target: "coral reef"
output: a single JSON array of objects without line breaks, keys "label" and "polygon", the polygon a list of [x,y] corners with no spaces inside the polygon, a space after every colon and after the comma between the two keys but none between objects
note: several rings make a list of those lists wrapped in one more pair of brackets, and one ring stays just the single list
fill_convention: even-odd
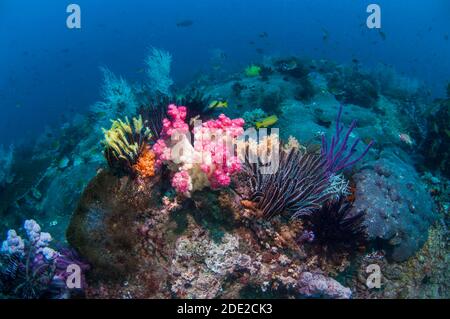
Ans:
[{"label": "coral reef", "polygon": [[365,222],[370,240],[379,240],[387,251],[389,257],[396,261],[404,261],[420,249],[427,239],[427,230],[436,218],[432,200],[425,186],[412,166],[404,162],[392,153],[382,154],[381,158],[368,164],[368,166],[353,176],[356,188],[354,207],[355,212],[365,212]]},{"label": "coral reef", "polygon": [[[209,115],[210,117],[214,111],[214,108],[209,108],[209,101],[212,97],[207,96],[201,91],[197,89],[193,88],[188,91],[186,95],[184,95],[180,98],[177,99],[177,104],[185,106],[187,109],[187,115],[186,119],[189,124],[192,120],[199,117],[203,120],[209,119]],[[169,103],[165,105],[167,106]]]},{"label": "coral reef", "polygon": [[353,67],[346,67],[328,75],[328,83],[330,90],[336,97],[339,102],[346,104],[354,104],[369,108],[374,107],[380,95],[379,94],[376,82],[371,75],[361,71],[357,68]]},{"label": "coral reef", "polygon": [[[448,264],[448,246],[447,241],[448,231],[441,225],[436,225],[430,228],[428,235],[428,239],[422,248],[418,251],[416,255],[410,258],[405,262],[398,263],[390,261],[382,254],[369,253],[364,256],[358,265],[357,274],[345,283],[354,287],[354,298],[379,299],[408,298],[421,299],[430,298],[434,299],[439,298],[448,299],[449,295],[448,290],[449,277]],[[371,264],[375,264],[379,266],[382,272],[381,285],[381,289],[369,289],[366,284],[366,279],[365,275],[366,267]]]},{"label": "coral reef", "polygon": [[273,63],[276,70],[282,74],[291,76],[292,77],[298,79],[303,79],[308,75],[309,71],[305,64],[299,59],[295,57],[289,57],[291,58],[286,58],[278,59]]},{"label": "coral reef", "polygon": [[256,127],[256,123],[262,120],[268,116],[266,112],[259,108],[253,109],[255,110],[245,112],[242,117],[245,122],[245,124],[244,128],[247,129],[251,127]]},{"label": "coral reef", "polygon": [[[27,239],[11,229],[0,253],[0,297],[64,298],[82,296],[93,298],[406,298],[448,297],[448,220],[449,204],[446,148],[448,99],[440,99],[429,105],[420,84],[394,74],[361,71],[356,63],[350,68],[325,60],[309,60],[292,57],[269,60],[255,66],[258,70],[249,76],[242,72],[225,76],[202,76],[186,88],[171,92],[170,54],[153,48],[148,59],[148,82],[140,86],[129,83],[104,68],[103,101],[96,104],[89,116],[75,116],[61,127],[47,130],[32,146],[17,146],[13,154],[2,148],[0,177],[18,175],[0,188],[1,231],[20,227],[23,219],[35,218],[43,226],[50,227],[53,238],[67,242],[91,265],[82,291],[67,291],[61,283],[67,279],[66,266],[73,262],[87,271],[86,267],[72,251],[51,246],[50,238],[33,220],[26,223]],[[382,289],[368,289],[366,267],[373,264],[381,265]],[[98,129],[111,119],[116,119],[101,145]],[[281,129],[255,130],[268,116]]]},{"label": "coral reef", "polygon": [[426,154],[426,160],[424,160],[424,166],[434,170],[439,170],[448,177],[450,177],[450,129],[449,125],[450,121],[450,96],[449,98],[435,102],[436,106],[434,111],[427,118],[428,124],[431,128],[424,137],[424,140],[420,147],[423,154]]},{"label": "coral reef", "polygon": [[248,77],[256,77],[260,76],[261,71],[261,67],[253,64],[249,66],[245,69],[245,75]]},{"label": "coral reef", "polygon": [[[8,230],[7,238],[3,243],[0,252],[0,293],[8,298],[38,299],[39,298],[68,298],[82,294],[82,291],[85,287],[84,274],[89,268],[86,264],[82,263],[72,251],[65,249],[58,251],[50,247],[50,243],[53,239],[49,233],[41,232],[41,227],[33,220],[28,220],[23,224],[27,235],[27,239],[22,239],[15,230]],[[80,283],[81,287],[74,289],[70,289],[66,284],[68,278],[71,273],[68,267],[74,265],[78,266],[81,270],[80,275]]]},{"label": "coral reef", "polygon": [[[69,241],[86,256],[91,264],[95,277],[87,292],[89,298],[166,298],[170,297],[185,298],[236,298],[249,291],[278,294],[282,296],[344,298],[351,297],[351,291],[319,270],[313,260],[306,261],[298,256],[300,248],[295,241],[298,223],[292,223],[293,230],[288,226],[273,226],[266,223],[246,225],[233,218],[242,216],[242,208],[233,193],[224,189],[216,193],[207,192],[191,196],[192,205],[186,206],[176,198],[163,197],[159,204],[158,185],[139,187],[137,180],[128,180],[126,185],[119,186],[118,177],[105,173],[100,174],[86,190],[80,207],[74,215],[68,234]],[[229,215],[228,228],[224,229],[223,215]],[[123,211],[130,203],[134,206],[127,209],[136,213],[125,215]],[[214,224],[220,225],[222,230],[216,229]],[[214,232],[222,234],[217,237]]]},{"label": "coral reef", "polygon": [[143,177],[146,178],[151,177],[155,175],[155,170],[156,158],[155,154],[151,151],[149,147],[148,147],[143,150],[142,154],[138,157],[137,163],[133,165],[133,169],[138,175]]},{"label": "coral reef", "polygon": [[335,135],[333,136],[330,144],[327,143],[326,137],[322,134],[322,144],[321,153],[326,159],[326,167],[327,171],[333,174],[336,174],[350,167],[362,159],[367,153],[373,144],[373,141],[370,142],[362,153],[356,158],[352,159],[352,156],[356,153],[356,148],[360,140],[359,138],[355,139],[350,149],[348,149],[348,139],[353,130],[356,125],[356,121],[353,120],[343,139],[342,138],[341,134],[344,128],[341,124],[341,118],[343,107],[340,106],[336,122],[336,128]]},{"label": "coral reef", "polygon": [[333,258],[333,255],[349,252],[354,253],[359,248],[367,243],[366,226],[363,225],[364,219],[364,212],[360,212],[356,214],[351,215],[352,206],[350,202],[345,202],[345,198],[341,197],[340,199],[331,201],[325,204],[318,210],[305,217],[309,225],[307,227],[314,235],[312,242],[320,247],[323,251],[323,255]]},{"label": "coral reef", "polygon": [[166,117],[167,105],[169,105],[170,98],[165,95],[158,94],[154,97],[150,98],[148,102],[140,107],[138,113],[144,122],[144,126],[150,130],[151,134],[152,143],[159,139],[162,131],[163,125],[163,119]]},{"label": "coral reef", "polygon": [[[220,243],[213,242],[208,236],[202,235],[200,230],[196,229],[190,237],[184,236],[179,237],[176,243],[175,254],[169,274],[173,277],[173,283],[170,290],[177,296],[184,298],[206,298],[210,299],[215,297],[222,292],[222,285],[226,278],[235,272],[247,268],[251,260],[249,256],[241,253],[239,250],[239,238],[230,234],[226,234]],[[198,260],[204,261],[199,268]]]},{"label": "coral reef", "polygon": [[230,176],[240,170],[240,165],[231,148],[238,137],[243,134],[244,121],[240,119],[231,120],[223,114],[216,120],[211,120],[194,127],[193,131],[194,141],[193,146],[188,138],[189,126],[186,122],[187,110],[184,106],[178,107],[172,104],[168,109],[169,119],[164,119],[161,137],[153,146],[153,150],[157,156],[159,164],[166,164],[174,173],[172,180],[172,185],[178,193],[189,196],[192,191],[200,190],[207,186],[215,189],[229,185],[231,181]]},{"label": "coral reef", "polygon": [[0,188],[3,188],[6,184],[10,184],[13,180],[14,176],[12,172],[12,168],[14,157],[14,147],[11,145],[9,148],[9,150],[5,150],[4,146],[0,144]]},{"label": "coral reef", "polygon": [[91,111],[95,114],[95,120],[99,127],[104,125],[112,118],[118,118],[126,116],[133,116],[137,112],[139,105],[138,100],[132,87],[124,78],[118,77],[111,71],[107,68],[101,68],[103,76],[103,82],[101,90],[102,101],[96,103],[91,107]]},{"label": "coral reef", "polygon": [[296,149],[292,149],[287,152],[281,151],[279,157],[279,163],[277,168],[266,167],[258,162],[253,164],[247,159],[245,172],[249,182],[250,192],[248,199],[251,204],[247,204],[254,208],[257,214],[267,218],[271,218],[279,214],[286,212],[293,217],[297,217],[310,214],[314,210],[320,207],[331,195],[328,191],[329,183],[329,179],[326,171],[325,162],[321,156],[316,154],[304,153]]},{"label": "coral reef", "polygon": [[159,194],[158,189],[153,188],[161,179],[155,178],[146,183],[126,176],[120,179],[109,172],[102,170],[89,184],[84,192],[74,213],[67,231],[67,241],[78,250],[83,257],[87,259],[92,266],[92,275],[98,278],[106,278],[110,279],[119,278],[132,271],[137,265],[136,255],[133,250],[135,245],[139,240],[139,234],[134,223],[138,215],[156,204],[155,199]]},{"label": "coral reef", "polygon": [[151,151],[148,143],[151,137],[150,131],[144,124],[141,116],[132,119],[132,125],[126,117],[124,121],[120,120],[114,120],[110,129],[108,130],[103,129],[105,139],[103,140],[104,148],[104,155],[111,169],[120,174],[138,174],[143,177],[150,177],[154,175],[155,154]]},{"label": "coral reef", "polygon": [[395,71],[395,70],[392,66],[388,66],[384,64],[378,64],[372,72],[372,76],[376,81],[379,88],[383,95],[398,99],[404,99],[413,96],[418,97],[421,93],[420,91],[424,90],[424,84],[419,81],[419,80],[401,75]]},{"label": "coral reef", "polygon": [[347,299],[351,298],[352,294],[350,289],[341,285],[341,284],[334,280],[328,277],[322,275],[305,272],[300,276],[298,285],[300,286],[299,293],[304,296],[312,298],[312,297],[319,298],[321,297],[337,299]]},{"label": "coral reef", "polygon": [[145,61],[147,68],[148,86],[153,93],[160,93],[166,95],[170,95],[170,88],[174,81],[170,78],[170,74],[172,59],[172,57],[170,53],[164,50],[159,49],[152,47]]}]

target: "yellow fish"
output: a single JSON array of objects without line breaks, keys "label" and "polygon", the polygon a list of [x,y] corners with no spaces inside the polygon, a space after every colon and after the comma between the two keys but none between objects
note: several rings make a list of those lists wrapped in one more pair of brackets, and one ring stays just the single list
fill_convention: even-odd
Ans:
[{"label": "yellow fish", "polygon": [[276,115],[272,115],[262,120],[263,121],[256,122],[256,127],[257,129],[262,128],[266,128],[273,125],[278,122],[278,118]]},{"label": "yellow fish", "polygon": [[250,65],[245,69],[245,73],[247,77],[255,77],[259,76],[262,70],[261,67],[260,67],[256,65]]},{"label": "yellow fish", "polygon": [[227,108],[228,106],[228,102],[226,101],[220,101],[214,100],[216,101],[212,101],[209,105],[208,107],[209,109],[220,108]]}]

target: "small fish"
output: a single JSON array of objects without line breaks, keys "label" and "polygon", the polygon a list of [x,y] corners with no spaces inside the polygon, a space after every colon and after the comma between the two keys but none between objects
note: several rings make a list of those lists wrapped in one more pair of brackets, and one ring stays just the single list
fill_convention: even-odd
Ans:
[{"label": "small fish", "polygon": [[256,48],[256,52],[259,54],[264,54],[264,49],[260,48]]},{"label": "small fish", "polygon": [[177,28],[178,27],[188,27],[192,26],[194,22],[191,20],[183,20],[176,23]]},{"label": "small fish", "polygon": [[19,109],[20,108],[22,107],[22,104],[20,103],[16,103],[15,107]]},{"label": "small fish", "polygon": [[401,133],[398,135],[400,140],[401,141],[405,143],[410,146],[414,144],[414,142],[412,138],[406,133]]},{"label": "small fish", "polygon": [[380,29],[379,33],[383,41],[386,40],[386,34],[382,31]]},{"label": "small fish", "polygon": [[445,35],[444,36],[444,40],[448,41],[449,39],[449,35],[447,34]]},{"label": "small fish", "polygon": [[329,33],[328,30],[327,30],[324,28],[322,28],[322,39],[324,42],[328,41],[329,37]]},{"label": "small fish", "polygon": [[256,127],[257,129],[262,128],[266,128],[273,125],[278,122],[278,118],[276,115],[272,115],[262,120],[263,121],[256,122]]},{"label": "small fish", "polygon": [[268,37],[268,33],[266,32],[261,32],[259,35],[260,38],[267,38]]},{"label": "small fish", "polygon": [[261,67],[257,65],[251,64],[253,65],[248,66],[245,70],[245,75],[248,77],[255,77],[260,76],[261,71]]},{"label": "small fish", "polygon": [[228,102],[226,101],[225,101],[214,100],[209,104],[208,109],[225,108],[229,107],[228,106]]}]

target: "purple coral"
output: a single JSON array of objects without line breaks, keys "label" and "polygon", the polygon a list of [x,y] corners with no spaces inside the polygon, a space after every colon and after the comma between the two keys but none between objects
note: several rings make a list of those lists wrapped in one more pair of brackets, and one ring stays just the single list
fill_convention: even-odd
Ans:
[{"label": "purple coral", "polygon": [[81,270],[81,276],[80,280],[83,289],[85,287],[83,275],[89,268],[86,264],[82,263],[72,251],[65,249],[55,250],[49,247],[52,238],[50,234],[41,232],[41,227],[33,220],[27,220],[24,225],[28,239],[23,239],[13,230],[8,231],[8,236],[1,246],[0,255],[0,294],[15,298],[31,299],[44,298],[64,298],[70,296],[70,291],[66,284],[69,275],[68,270],[70,265],[77,265]]},{"label": "purple coral", "polygon": [[353,120],[345,135],[342,135],[345,126],[341,122],[341,118],[343,107],[344,106],[340,105],[338,115],[336,121],[336,131],[331,140],[331,144],[329,146],[325,135],[322,135],[322,144],[321,153],[326,159],[327,170],[329,173],[336,174],[352,166],[362,159],[367,153],[374,143],[374,141],[371,141],[360,155],[355,158],[352,156],[357,152],[356,148],[361,138],[357,138],[349,149],[349,138],[354,128],[356,127],[357,121]]}]

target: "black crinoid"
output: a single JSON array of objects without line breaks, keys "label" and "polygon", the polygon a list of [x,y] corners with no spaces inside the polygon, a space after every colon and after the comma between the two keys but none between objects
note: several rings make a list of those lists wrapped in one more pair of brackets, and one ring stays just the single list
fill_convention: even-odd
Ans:
[{"label": "black crinoid", "polygon": [[209,97],[205,96],[200,90],[194,89],[190,89],[187,94],[181,97],[169,96],[162,94],[158,94],[151,97],[147,97],[147,102],[139,108],[138,115],[142,116],[145,126],[149,128],[152,134],[152,141],[155,141],[160,138],[160,134],[163,126],[163,119],[167,117],[167,109],[170,104],[174,104],[186,107],[188,111],[187,118],[188,124],[191,119],[198,117],[203,120],[208,119],[208,116],[212,114],[212,110],[208,108],[209,104]]},{"label": "black crinoid", "polygon": [[203,120],[207,120],[213,113],[213,109],[209,108],[210,97],[205,95],[203,92],[197,89],[193,88],[188,90],[188,93],[181,97],[176,99],[176,104],[181,105],[186,107],[188,111],[187,118],[188,124],[191,119],[198,117]]},{"label": "black crinoid", "polygon": [[323,251],[326,257],[332,258],[337,255],[340,255],[344,253],[351,254],[355,252],[360,248],[365,246],[367,242],[367,233],[366,226],[363,224],[364,220],[364,212],[352,213],[352,204],[345,199],[345,196],[338,199],[330,200],[319,209],[315,211],[310,215],[305,217],[307,224],[307,229],[313,232],[314,236],[313,243]]},{"label": "black crinoid", "polygon": [[259,160],[255,163],[250,163],[247,157],[244,167],[244,173],[247,178],[250,191],[248,199],[263,217],[270,219],[276,216],[284,213],[293,218],[299,217],[310,214],[321,207],[322,203],[328,200],[331,196],[327,190],[329,186],[329,178],[326,172],[326,163],[323,157],[318,154],[305,152],[293,148],[288,151],[281,150],[279,153],[279,165],[275,172],[265,173],[262,169],[268,165],[262,165]]},{"label": "black crinoid", "polygon": [[51,263],[37,263],[33,261],[34,256],[30,252],[30,255],[21,256],[20,254],[4,255],[5,254],[0,255],[0,291],[3,295],[14,298],[27,299],[36,299],[43,298],[46,296],[53,279],[55,268]]},{"label": "black crinoid", "polygon": [[145,105],[140,107],[138,113],[142,118],[145,126],[149,128],[152,136],[152,141],[155,141],[160,138],[161,133],[163,125],[163,120],[167,115],[167,109],[169,104],[172,103],[172,98],[162,94],[158,94],[150,98],[149,98]]}]

